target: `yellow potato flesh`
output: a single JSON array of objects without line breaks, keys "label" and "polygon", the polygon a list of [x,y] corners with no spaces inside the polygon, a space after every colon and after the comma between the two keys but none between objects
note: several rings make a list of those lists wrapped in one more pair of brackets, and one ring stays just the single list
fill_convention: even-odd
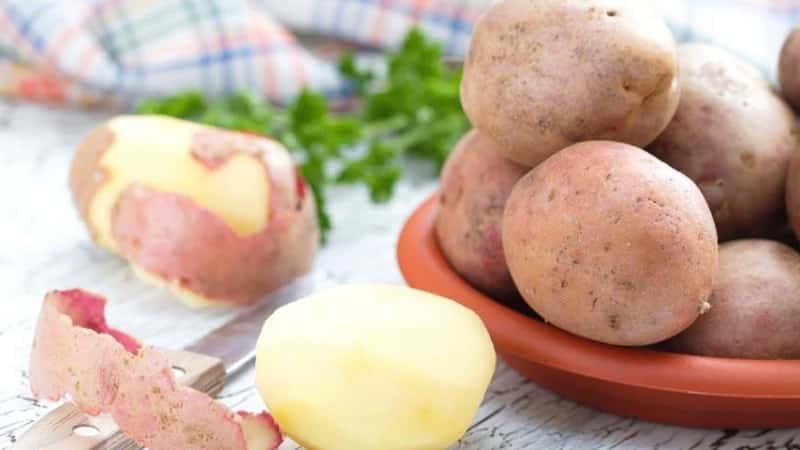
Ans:
[{"label": "yellow potato flesh", "polygon": [[248,154],[235,154],[216,169],[210,170],[190,153],[194,133],[204,130],[202,126],[189,122],[161,116],[121,116],[110,121],[109,125],[114,136],[113,142],[100,159],[100,166],[105,172],[105,181],[92,198],[89,210],[90,222],[98,244],[112,251],[117,251],[111,232],[113,208],[121,192],[133,183],[138,183],[160,191],[184,195],[222,219],[236,233],[241,236],[251,235],[263,229],[268,219],[269,181],[263,166],[256,156]]},{"label": "yellow potato flesh", "polygon": [[431,294],[399,286],[351,285],[336,288],[305,298],[280,309],[266,321],[257,346],[257,388],[277,421],[288,435],[309,449],[340,450],[429,450],[446,448],[457,440],[469,426],[486,390],[495,367],[495,353],[487,331],[476,314],[453,301]]}]

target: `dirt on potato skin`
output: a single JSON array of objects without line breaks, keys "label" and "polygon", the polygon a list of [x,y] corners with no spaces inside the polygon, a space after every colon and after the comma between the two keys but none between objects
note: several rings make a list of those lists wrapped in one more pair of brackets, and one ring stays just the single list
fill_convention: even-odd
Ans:
[{"label": "dirt on potato skin", "polygon": [[784,97],[796,110],[800,111],[800,26],[792,31],[785,41],[781,51],[778,70],[779,81]]},{"label": "dirt on potato skin", "polygon": [[514,299],[517,295],[517,290],[509,273],[502,247],[502,217],[506,201],[515,183],[527,172],[528,168],[505,159],[494,142],[477,130],[470,130],[459,142],[449,157],[443,170],[440,185],[439,208],[436,219],[435,228],[440,247],[450,263],[459,274],[472,284],[497,299]]},{"label": "dirt on potato skin", "polygon": [[584,140],[615,140],[643,146],[651,142],[668,124],[678,104],[679,90],[676,80],[678,68],[675,42],[663,21],[632,2],[611,8],[605,1],[545,0],[508,0],[494,5],[478,22],[465,63],[461,94],[462,104],[473,125],[496,141],[508,158],[532,167],[560,149]]},{"label": "dirt on potato skin", "polygon": [[667,347],[673,351],[709,356],[754,359],[800,359],[800,295],[800,254],[791,248],[776,241],[761,239],[745,239],[726,242],[720,246],[719,267],[710,300],[711,309],[685,331],[667,343]]},{"label": "dirt on potato skin", "polygon": [[713,213],[721,241],[744,237],[765,236],[785,219],[784,197],[787,173],[792,155],[800,150],[800,132],[793,113],[786,103],[774,93],[768,83],[755,67],[722,50],[703,44],[686,44],[679,47],[681,101],[674,118],[666,129],[647,149],[656,156],[695,181],[703,193]]},{"label": "dirt on potato skin", "polygon": [[667,339],[687,328],[707,306],[717,262],[717,237],[710,211],[698,188],[689,179],[640,149],[622,143],[593,141],[569,147],[535,168],[517,183],[508,201],[503,221],[503,244],[510,271],[523,297],[546,321],[580,336],[615,345],[648,345]]},{"label": "dirt on potato skin", "polygon": [[786,210],[789,224],[796,239],[800,234],[800,151],[793,156],[789,168],[786,183],[786,191],[785,198]]}]

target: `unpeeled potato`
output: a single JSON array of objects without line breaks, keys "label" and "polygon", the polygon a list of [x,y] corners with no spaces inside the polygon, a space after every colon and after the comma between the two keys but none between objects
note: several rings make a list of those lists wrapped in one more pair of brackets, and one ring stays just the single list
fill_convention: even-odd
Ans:
[{"label": "unpeeled potato", "polygon": [[790,226],[794,233],[795,238],[800,237],[800,150],[793,152],[786,177],[785,194],[785,206]]},{"label": "unpeeled potato", "polygon": [[719,268],[710,300],[711,309],[686,330],[671,341],[671,347],[676,351],[710,356],[759,359],[800,359],[800,254],[788,246],[775,241],[755,239],[728,241],[720,246]]},{"label": "unpeeled potato", "polygon": [[435,229],[440,247],[450,263],[460,275],[484,291],[499,299],[513,298],[517,292],[507,266],[502,247],[502,217],[506,201],[514,185],[529,169],[504,158],[492,141],[479,131],[473,130],[464,135],[448,158],[442,172],[439,207]]},{"label": "unpeeled potato", "polygon": [[784,43],[781,51],[778,70],[779,80],[783,94],[787,101],[797,109],[800,109],[800,26],[791,32]]},{"label": "unpeeled potato", "polygon": [[679,48],[681,97],[677,112],[668,127],[647,149],[656,156],[686,175],[698,184],[712,211],[721,241],[741,237],[764,236],[784,220],[784,196],[787,173],[792,155],[800,149],[800,134],[793,111],[772,89],[756,68],[721,49],[703,44],[684,44]]},{"label": "unpeeled potato", "polygon": [[641,149],[620,143],[604,141],[591,141],[568,147],[535,168],[518,182],[508,200],[503,219],[503,244],[510,272],[523,297],[543,319],[569,332],[601,342],[620,345],[648,345],[671,337],[687,328],[707,307],[717,263],[717,235],[709,208],[697,186],[688,178]]},{"label": "unpeeled potato", "polygon": [[643,146],[651,142],[668,124],[678,105],[679,89],[677,82],[678,67],[675,41],[664,21],[644,1],[574,0],[502,0],[495,3],[477,22],[464,66],[461,98],[464,109],[474,127],[485,133],[498,144],[497,150],[516,162],[532,167],[556,152],[574,143],[589,140],[613,140]]}]

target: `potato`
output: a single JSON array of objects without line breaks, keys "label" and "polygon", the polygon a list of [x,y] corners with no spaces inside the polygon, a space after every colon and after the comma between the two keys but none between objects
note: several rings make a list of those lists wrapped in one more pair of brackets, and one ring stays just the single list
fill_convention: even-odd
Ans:
[{"label": "potato", "polygon": [[219,302],[242,304],[251,303],[310,269],[319,241],[313,201],[286,150],[277,142],[264,138],[221,130],[171,118],[155,116],[121,116],[99,126],[83,141],[74,158],[70,175],[70,185],[79,211],[95,241],[101,246],[129,260],[135,272],[147,281],[167,286],[190,305],[196,306]]},{"label": "potato", "polygon": [[477,130],[472,130],[461,139],[449,157],[442,172],[440,194],[440,206],[436,221],[436,231],[440,246],[447,259],[460,275],[482,290],[498,298],[507,298],[513,296],[516,290],[508,270],[503,253],[501,235],[503,210],[507,199],[516,181],[526,173],[528,168],[505,159],[496,149],[496,145]]},{"label": "potato", "polygon": [[589,140],[614,140],[641,146],[649,144],[668,124],[677,107],[679,94],[676,78],[678,70],[674,38],[665,24],[644,2],[611,0],[501,0],[486,12],[477,22],[465,63],[461,94],[462,104],[473,125],[492,138],[508,158],[532,167],[557,151],[574,143]]},{"label": "potato", "polygon": [[710,356],[759,359],[800,359],[800,263],[800,254],[784,244],[770,240],[751,239],[727,242],[719,247],[719,266],[710,301],[712,308],[690,327],[670,342],[670,347],[677,351]]},{"label": "potato", "polygon": [[647,150],[688,176],[698,184],[711,208],[721,241],[743,236],[763,235],[779,224],[784,215],[784,196],[787,172],[791,156],[798,147],[798,131],[792,111],[771,89],[768,83],[755,68],[720,49],[700,44],[686,44],[679,48],[681,99],[677,113],[665,131]]},{"label": "potato", "polygon": [[785,198],[786,210],[788,217],[789,223],[794,233],[795,237],[800,237],[800,152],[795,152],[790,163],[786,180],[786,194]]},{"label": "potato", "polygon": [[800,26],[792,31],[785,41],[780,55],[778,71],[779,81],[784,97],[793,107],[800,110]]},{"label": "potato", "polygon": [[789,221],[796,237],[800,240],[800,151],[796,151],[789,166],[789,173],[786,177],[786,211],[789,216]]},{"label": "potato", "polygon": [[257,344],[256,383],[259,392],[282,430],[305,448],[332,450],[378,450],[445,449],[458,440],[470,424],[488,386],[495,367],[495,353],[487,331],[476,314],[451,300],[405,287],[381,285],[346,285],[320,292],[282,307],[266,320]]},{"label": "potato", "polygon": [[667,339],[688,327],[707,307],[717,261],[717,238],[712,217],[702,194],[691,180],[644,151],[626,144],[604,141],[589,141],[564,149],[531,171],[518,182],[508,200],[503,220],[503,245],[511,274],[524,299],[548,322],[569,332],[601,342],[622,345],[647,345]]}]

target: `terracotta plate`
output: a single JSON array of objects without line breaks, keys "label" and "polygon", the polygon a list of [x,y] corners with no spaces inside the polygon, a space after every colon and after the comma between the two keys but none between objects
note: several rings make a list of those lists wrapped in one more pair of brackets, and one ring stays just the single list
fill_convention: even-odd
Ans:
[{"label": "terracotta plate", "polygon": [[400,236],[397,255],[402,273],[410,286],[449,297],[474,310],[482,318],[490,332],[498,352],[510,366],[539,385],[567,398],[616,414],[658,422],[688,426],[724,428],[768,428],[800,426],[800,360],[766,361],[704,357],[606,345],[575,336],[515,311],[492,300],[459,277],[448,264],[438,246],[433,232],[438,197],[434,196],[422,204],[409,219]]}]

